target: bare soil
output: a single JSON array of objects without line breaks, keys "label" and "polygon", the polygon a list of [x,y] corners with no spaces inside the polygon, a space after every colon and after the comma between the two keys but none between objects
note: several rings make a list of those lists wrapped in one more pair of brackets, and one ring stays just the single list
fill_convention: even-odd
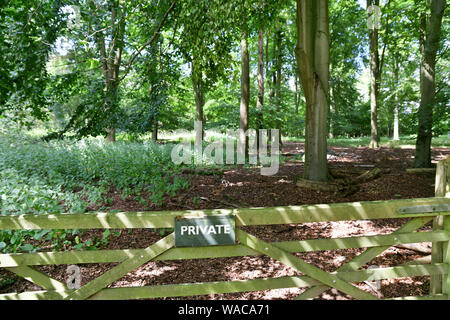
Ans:
[{"label": "bare soil", "polygon": [[[360,185],[360,190],[354,194],[346,197],[333,193],[310,190],[297,187],[295,181],[303,172],[303,164],[296,155],[304,152],[304,143],[284,143],[282,153],[292,155],[284,158],[278,173],[273,176],[261,176],[258,168],[227,168],[222,175],[183,175],[191,182],[188,189],[168,199],[160,206],[141,204],[131,197],[122,200],[119,192],[111,191],[110,195],[113,199],[110,210],[137,211],[199,209],[278,206],[362,201],[434,197],[434,173],[408,174],[404,170],[410,167],[414,156],[414,149],[384,148],[377,149],[359,148],[329,147],[329,167],[333,169],[379,168],[384,170],[380,178]],[[249,256],[236,258],[186,260],[178,261],[150,261],[109,286],[110,287],[141,286],[250,279],[299,275],[300,273],[266,256]],[[265,241],[283,241],[382,234],[392,233],[408,219],[372,220],[243,227],[248,232]],[[429,276],[381,280],[381,289],[377,290],[365,283],[355,284],[361,288],[384,298],[407,296],[427,295],[429,290]],[[159,231],[151,229],[132,229],[126,230],[113,230],[121,232],[119,236],[112,235],[103,249],[144,248],[162,238]],[[300,258],[326,271],[331,272],[365,250],[363,248],[294,254]],[[290,299],[303,292],[305,288],[293,288],[241,293],[193,296],[179,297],[183,299]],[[426,255],[412,250],[391,247],[364,267],[374,266],[385,267],[400,265]],[[0,268],[0,279],[15,279],[14,283],[0,285],[0,293],[31,291],[41,288]],[[118,263],[103,264],[81,264],[82,285],[97,277]],[[67,280],[66,265],[36,267],[63,283]],[[352,298],[334,289],[330,289],[316,298],[328,300],[346,300]],[[434,164],[450,154],[450,148],[433,148],[432,155]],[[103,230],[85,230],[80,237],[82,241],[101,237]],[[93,206],[91,210],[99,209]]]}]

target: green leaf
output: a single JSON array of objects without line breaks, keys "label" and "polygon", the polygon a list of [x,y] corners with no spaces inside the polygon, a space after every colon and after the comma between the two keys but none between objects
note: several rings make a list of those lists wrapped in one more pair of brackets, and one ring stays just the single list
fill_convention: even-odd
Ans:
[{"label": "green leaf", "polygon": [[31,251],[35,248],[33,245],[29,244],[24,244],[26,245],[21,246],[21,249],[24,251],[30,252]]}]

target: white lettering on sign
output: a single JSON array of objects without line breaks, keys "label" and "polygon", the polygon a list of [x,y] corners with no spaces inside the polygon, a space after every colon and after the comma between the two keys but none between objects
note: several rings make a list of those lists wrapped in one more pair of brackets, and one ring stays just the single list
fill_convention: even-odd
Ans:
[{"label": "white lettering on sign", "polygon": [[181,235],[199,235],[200,233],[205,234],[231,234],[231,230],[230,225],[210,225],[208,226],[181,226]]}]

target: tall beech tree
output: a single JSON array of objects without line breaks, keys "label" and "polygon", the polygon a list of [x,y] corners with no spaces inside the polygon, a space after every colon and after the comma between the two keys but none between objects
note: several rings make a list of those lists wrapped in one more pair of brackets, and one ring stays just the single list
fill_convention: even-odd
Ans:
[{"label": "tall beech tree", "polygon": [[205,94],[206,84],[204,83],[202,70],[196,54],[194,53],[192,57],[191,66],[191,76],[193,87],[194,96],[196,108],[196,121],[200,121],[202,124],[201,141],[204,137],[204,132],[203,127],[205,120],[204,116]]},{"label": "tall beech tree", "polygon": [[[120,81],[119,74],[124,46],[125,24],[126,9],[121,5],[120,1],[112,1],[109,6],[110,10],[109,14],[110,18],[108,32],[102,30],[103,24],[94,25],[95,30],[94,37],[97,48],[100,58],[102,72],[104,80],[104,114],[114,114],[118,108],[119,97],[118,90]],[[107,135],[106,140],[112,142],[116,141],[115,134],[115,130],[114,121],[112,120],[106,129]],[[94,1],[90,1],[90,5],[91,15],[99,11],[99,7]],[[110,39],[108,46],[105,41],[106,36]],[[109,116],[110,119],[114,119],[114,116]]]},{"label": "tall beech tree", "polygon": [[306,101],[306,126],[305,149],[305,161],[304,178],[308,180],[321,181],[327,181],[328,177],[327,154],[327,142],[326,138],[327,132],[328,92],[329,70],[329,31],[328,0],[297,0],[297,33],[298,40],[296,50],[296,56],[298,69],[297,71],[302,85],[303,91]]},{"label": "tall beech tree", "polygon": [[[258,90],[258,94],[256,110],[256,129],[262,129],[263,116],[264,98],[264,30],[261,26],[258,31],[258,67],[257,72]],[[259,134],[256,135],[257,146],[257,150],[259,150],[260,142],[259,138]]]},{"label": "tall beech tree", "polygon": [[282,143],[282,139],[281,137],[282,133],[281,113],[281,98],[282,68],[283,59],[282,50],[282,36],[283,38],[282,32],[279,21],[277,21],[276,42],[276,58],[275,91],[275,99],[277,114],[277,124],[276,128],[279,130],[279,140],[280,146]]},{"label": "tall beech tree", "polygon": [[246,11],[244,6],[243,14],[241,42],[241,90],[240,113],[240,133],[239,140],[241,148],[240,153],[243,154],[247,157],[249,148],[248,143],[248,136],[245,134],[249,127],[249,114],[250,92],[250,63],[248,47],[247,41],[248,33],[248,27],[247,16]]},{"label": "tall beech tree", "polygon": [[433,110],[436,94],[436,77],[435,73],[436,61],[436,56],[440,42],[442,20],[446,6],[446,0],[427,0],[427,5],[429,8],[429,13],[421,15],[421,37],[420,41],[421,51],[420,76],[420,87],[421,99],[418,114],[418,131],[416,145],[415,155],[413,167],[431,167],[431,147],[433,116]]},{"label": "tall beech tree", "polygon": [[[381,74],[381,69],[379,53],[379,47],[378,28],[374,22],[372,29],[371,27],[369,30],[369,40],[370,62],[370,101],[371,123],[371,138],[369,146],[371,148],[378,148],[379,146],[380,139],[378,123],[379,98],[379,94]],[[380,2],[379,0],[367,0],[367,6],[368,10],[371,6],[379,6]],[[370,12],[369,15],[373,15],[373,12]]]},{"label": "tall beech tree", "polygon": [[[189,62],[191,66],[191,77],[193,88],[196,107],[196,120],[205,124],[204,109],[206,101],[206,93],[214,86],[220,77],[226,82],[229,67],[232,63],[231,54],[231,47],[237,37],[234,33],[229,32],[236,20],[236,15],[242,18],[240,11],[235,12],[235,7],[236,3],[232,1],[224,3],[218,0],[191,0],[183,2],[183,8],[180,12],[179,21],[179,27],[182,31],[178,40],[173,44],[182,55],[185,61]],[[203,140],[204,132],[198,138]],[[195,142],[199,144],[200,140]],[[239,26],[235,29],[239,30]]]}]

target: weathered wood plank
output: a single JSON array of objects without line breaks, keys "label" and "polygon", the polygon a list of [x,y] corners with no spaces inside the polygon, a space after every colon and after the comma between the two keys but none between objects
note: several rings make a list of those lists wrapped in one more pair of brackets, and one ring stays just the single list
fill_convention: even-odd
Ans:
[{"label": "weathered wood plank", "polygon": [[43,290],[41,291],[30,291],[19,293],[14,293],[0,294],[0,301],[5,300],[60,300],[67,296],[72,291],[58,290],[51,290],[49,291]]},{"label": "weathered wood plank", "polygon": [[[445,197],[448,182],[447,179],[447,171],[449,169],[445,159],[437,163],[435,182],[435,197]],[[444,242],[432,242],[431,263],[438,263],[444,261]],[[430,295],[440,294],[443,293],[444,287],[444,278],[440,275],[435,275],[430,277]],[[435,231],[444,229],[445,216],[441,215],[434,218],[433,223],[433,230]]]},{"label": "weathered wood plank", "polygon": [[[443,256],[444,253],[443,248],[443,242],[436,242],[432,242],[431,263],[440,263],[444,261]],[[443,279],[441,275],[433,275],[430,279],[430,295],[434,295],[443,293]],[[433,230],[435,231],[439,230],[443,230],[444,222],[444,216],[439,216],[433,219]]]},{"label": "weathered wood plank", "polygon": [[68,290],[67,285],[57,280],[52,278],[46,274],[31,267],[27,266],[16,266],[18,267],[13,267],[5,268],[8,270],[31,282],[36,284],[41,287],[48,290]]},{"label": "weathered wood plank", "polygon": [[[437,241],[446,241],[450,240],[450,234],[446,231],[439,231],[435,232],[417,232],[402,234],[393,234],[355,237],[323,239],[315,239],[295,241],[277,242],[271,242],[275,246],[291,253],[309,252],[316,251],[355,248],[362,248],[391,245]],[[0,254],[0,267],[11,267],[29,265],[47,265],[70,264],[100,263],[121,262],[127,259],[131,256],[140,254],[145,249],[127,249],[123,250],[113,250],[56,252],[5,254]],[[229,245],[225,246],[203,247],[172,248],[158,256],[153,260],[173,260],[214,258],[237,257],[253,255],[260,255],[262,254],[243,245]]]},{"label": "weathered wood plank", "polygon": [[[436,204],[450,204],[450,198],[440,197],[434,198],[409,199],[328,204],[259,208],[221,209],[205,210],[193,210],[150,212],[124,212],[114,213],[96,212],[81,214],[35,215],[13,215],[0,217],[0,230],[31,229],[77,229],[154,228],[168,228],[174,226],[174,219],[178,216],[201,217],[208,215],[226,215],[231,214],[236,215],[236,226],[302,223],[332,221],[398,218],[397,209],[401,207]],[[434,213],[427,213],[402,214],[401,217],[432,217],[438,215]],[[450,215],[450,212],[440,212],[441,215]]]},{"label": "weathered wood plank", "polygon": [[[303,276],[296,276],[273,278],[262,278],[247,280],[239,280],[223,282],[213,282],[182,284],[175,284],[139,287],[105,288],[89,298],[91,299],[131,299],[150,298],[179,297],[186,296],[187,291],[190,296],[217,293],[232,293],[287,288],[299,288],[313,286],[320,287],[320,281],[301,275]],[[387,268],[380,268],[347,272],[336,272],[330,273],[350,282],[361,282],[369,279],[376,280],[389,279],[408,276],[423,276],[442,273],[446,273],[448,269],[448,264],[437,264],[435,265],[428,265],[402,266]],[[60,299],[70,294],[74,290],[50,290],[48,291],[37,291],[18,293],[0,294],[0,300],[5,300],[9,299],[16,300]]]},{"label": "weathered wood plank", "polygon": [[293,298],[293,300],[311,300],[315,298],[321,294],[329,289],[330,289],[330,287],[326,285],[321,284],[319,285],[313,286],[309,288],[300,294]]},{"label": "weathered wood plank", "polygon": [[435,183],[435,196],[438,197],[450,197],[450,184],[450,157],[449,157],[445,160],[439,161],[437,164],[436,170]]},{"label": "weathered wood plank", "polygon": [[447,295],[441,294],[435,294],[437,295],[418,296],[398,297],[387,299],[384,300],[446,300],[448,299]]},{"label": "weathered wood plank", "polygon": [[447,270],[447,275],[442,277],[443,279],[443,293],[447,295],[450,300],[450,275],[449,277],[450,271],[450,241],[448,241],[444,246],[444,253],[445,251],[444,262],[445,260],[449,268],[448,272]]},{"label": "weathered wood plank", "polygon": [[[449,274],[450,270],[449,268],[446,276],[442,276],[442,281],[443,293],[444,295],[445,293],[450,300],[450,278]],[[443,251],[444,255],[443,260],[449,267],[450,268],[450,241],[445,241],[443,247]],[[448,232],[450,233],[450,219],[449,217],[445,217],[443,229]]]},{"label": "weathered wood plank", "polygon": [[350,237],[344,238],[318,239],[283,242],[275,242],[274,245],[284,250],[291,252],[306,252],[341,249],[356,248],[366,248],[391,245],[437,241],[446,241],[446,239],[450,238],[450,233],[443,231],[437,232],[416,232],[401,234],[392,234],[369,236]]},{"label": "weathered wood plank", "polygon": [[443,204],[439,205],[426,205],[407,207],[402,207],[397,210],[398,213],[404,215],[402,214],[426,213],[433,212],[437,214],[440,214],[440,212],[449,212],[450,210],[450,204]]},{"label": "weathered wood plank", "polygon": [[233,293],[265,290],[285,288],[304,287],[319,283],[318,281],[305,276],[290,277],[269,278],[246,280],[229,281],[183,284],[154,286],[127,288],[114,288],[103,290],[90,298],[96,300],[125,299],[158,298],[167,297],[181,297],[201,295],[212,294]]}]

